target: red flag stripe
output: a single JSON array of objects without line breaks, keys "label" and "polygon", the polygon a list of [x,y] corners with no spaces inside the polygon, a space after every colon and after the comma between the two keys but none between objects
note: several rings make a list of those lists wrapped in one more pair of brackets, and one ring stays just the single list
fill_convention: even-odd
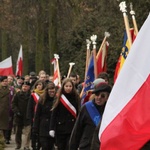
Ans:
[{"label": "red flag stripe", "polygon": [[[129,150],[140,149],[142,145],[143,145],[149,140],[150,136],[150,118],[149,114],[150,108],[150,81],[150,75],[139,90],[126,106],[124,108],[109,125],[105,129],[101,136],[101,141],[103,141],[101,145],[101,149],[108,150],[119,150],[121,147],[121,150]],[[131,141],[126,144],[123,143],[126,141]],[[116,143],[115,142],[114,138],[117,138]],[[128,118],[123,120],[122,118]]]}]

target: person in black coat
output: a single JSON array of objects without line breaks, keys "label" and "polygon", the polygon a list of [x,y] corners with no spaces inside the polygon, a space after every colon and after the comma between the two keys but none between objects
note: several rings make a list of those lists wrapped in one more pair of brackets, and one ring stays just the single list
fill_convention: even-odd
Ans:
[{"label": "person in black coat", "polygon": [[38,137],[39,136],[40,141],[42,149],[43,150],[52,150],[54,145],[54,138],[52,138],[49,134],[49,128],[50,124],[51,112],[52,106],[55,99],[56,91],[55,84],[52,82],[46,86],[46,88],[44,94],[41,95],[38,103],[33,124],[33,130],[34,136],[36,133]]},{"label": "person in black coat", "polygon": [[71,135],[69,143],[69,150],[77,150],[78,148],[81,150],[90,150],[93,134],[96,127],[100,121],[105,107],[106,102],[108,98],[109,94],[111,90],[111,86],[110,86],[105,82],[101,82],[95,86],[93,92],[94,95],[95,93],[95,97],[93,100],[86,103],[82,107],[76,122]]},{"label": "person in black coat", "polygon": [[14,120],[16,127],[16,131],[15,135],[16,147],[17,145],[16,149],[20,149],[21,148],[22,140],[22,131],[24,127],[25,133],[25,139],[24,150],[28,150],[29,149],[30,141],[31,126],[30,121],[26,116],[27,111],[27,107],[31,92],[30,94],[30,83],[28,82],[24,82],[22,86],[21,91],[17,92],[13,99],[12,104],[12,110],[14,113]]},{"label": "person in black coat", "polygon": [[[31,131],[32,129],[32,127],[33,123],[35,114],[37,106],[40,96],[41,95],[44,93],[45,85],[45,83],[43,81],[39,80],[37,80],[34,85],[31,94],[28,104],[27,111],[27,119],[28,117],[31,123]],[[36,136],[37,135],[32,134],[32,131],[31,133],[31,146],[33,149],[34,150],[39,150],[40,148],[40,143]]]},{"label": "person in black coat", "polygon": [[57,98],[52,109],[52,114],[50,128],[50,133],[49,131],[50,136],[54,137],[55,135],[56,144],[58,148],[58,150],[68,150],[68,145],[70,136],[77,117],[80,104],[80,99],[75,87],[74,84],[70,78],[65,78],[62,84],[62,85],[57,94]]}]

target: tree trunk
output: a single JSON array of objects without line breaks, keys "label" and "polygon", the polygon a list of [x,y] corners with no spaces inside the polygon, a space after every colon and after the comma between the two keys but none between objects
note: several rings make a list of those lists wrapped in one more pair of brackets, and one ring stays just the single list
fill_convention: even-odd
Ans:
[{"label": "tree trunk", "polygon": [[[54,53],[58,53],[57,44],[57,2],[56,0],[52,0],[50,1],[49,2],[49,49],[50,61],[53,57],[54,59]],[[53,74],[53,67],[51,64],[50,67],[51,65],[50,70],[50,74],[54,75]]]}]

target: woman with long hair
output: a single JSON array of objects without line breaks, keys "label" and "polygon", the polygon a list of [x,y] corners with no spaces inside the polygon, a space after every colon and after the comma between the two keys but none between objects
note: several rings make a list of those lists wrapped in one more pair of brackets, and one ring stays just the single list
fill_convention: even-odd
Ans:
[{"label": "woman with long hair", "polygon": [[[33,89],[32,89],[30,98],[28,103],[27,112],[27,118],[30,120],[31,126],[32,127],[33,123],[36,110],[37,106],[40,96],[41,95],[44,93],[45,85],[45,83],[43,81],[39,80],[37,80],[33,86]],[[40,142],[39,142],[37,137],[31,132],[31,145],[33,149],[34,150],[39,150],[40,148]],[[32,128],[30,129],[32,130]]]},{"label": "woman with long hair", "polygon": [[67,150],[68,148],[68,144],[71,133],[77,117],[80,104],[80,99],[73,82],[69,78],[65,78],[61,86],[57,93],[57,98],[52,108],[52,112],[50,128],[50,133],[49,131],[50,136],[54,137],[55,135],[56,144],[58,148],[58,150]]},{"label": "woman with long hair", "polygon": [[54,138],[50,137],[49,134],[49,130],[51,114],[52,111],[51,111],[53,103],[55,99],[56,91],[55,84],[52,82],[51,82],[47,84],[45,91],[40,97],[40,100],[39,100],[35,116],[33,126],[33,132],[37,134],[40,140],[41,145],[42,149],[43,150],[52,150],[54,145]]}]

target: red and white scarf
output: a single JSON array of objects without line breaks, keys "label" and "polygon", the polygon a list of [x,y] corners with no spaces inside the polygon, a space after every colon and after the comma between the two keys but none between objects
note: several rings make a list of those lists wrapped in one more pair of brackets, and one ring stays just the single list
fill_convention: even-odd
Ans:
[{"label": "red and white scarf", "polygon": [[37,104],[40,96],[36,93],[32,93],[31,95],[33,96],[34,100],[36,103]]},{"label": "red and white scarf", "polygon": [[36,93],[32,93],[31,95],[32,95],[34,100],[36,104],[35,105],[34,112],[36,112],[37,106],[40,96]]},{"label": "red and white scarf", "polygon": [[76,109],[69,101],[65,96],[65,95],[62,94],[60,98],[60,100],[62,103],[72,115],[76,118],[77,116],[76,117],[77,114]]}]

